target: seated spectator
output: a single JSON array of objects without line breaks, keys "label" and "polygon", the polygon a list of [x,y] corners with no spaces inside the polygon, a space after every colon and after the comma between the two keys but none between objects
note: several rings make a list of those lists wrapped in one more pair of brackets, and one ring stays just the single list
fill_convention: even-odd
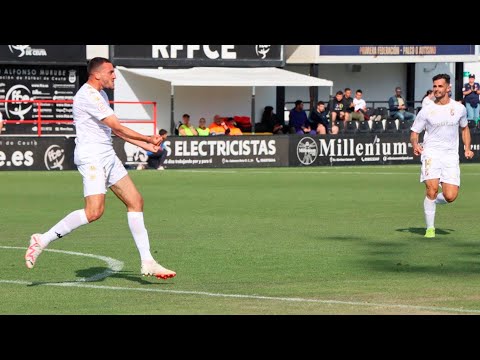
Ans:
[{"label": "seated spectator", "polygon": [[202,117],[199,121],[199,125],[196,130],[199,136],[209,136],[210,134],[210,128],[206,127],[206,119]]},{"label": "seated spectator", "polygon": [[433,103],[435,98],[433,92],[433,90],[429,89],[426,93],[422,99],[422,108],[427,106]]},{"label": "seated spectator", "polygon": [[209,126],[211,136],[212,135],[228,135],[231,131],[229,127],[226,123],[224,117],[223,119],[220,115],[216,115],[214,116],[214,120]]},{"label": "seated spectator", "polygon": [[228,135],[233,136],[239,135],[243,135],[242,131],[238,128],[236,123],[233,118],[227,118],[225,122],[227,125],[230,131],[228,134]]},{"label": "seated spectator", "polygon": [[349,120],[349,114],[346,110],[347,104],[343,96],[343,92],[338,90],[334,98],[330,100],[328,107],[328,111],[330,112],[330,118],[332,125],[337,125],[336,121],[340,120],[345,122]]},{"label": "seated spectator", "polygon": [[346,108],[346,112],[347,112],[349,116],[349,120],[353,120],[362,121],[364,120],[364,116],[363,113],[355,111],[355,107],[354,100],[351,96],[351,89],[349,88],[345,88],[344,93],[344,98],[347,106]]},{"label": "seated spectator", "polygon": [[356,114],[361,114],[357,116],[359,121],[369,120],[369,115],[367,115],[367,109],[365,100],[361,97],[363,97],[363,93],[361,89],[356,90],[355,98],[353,100],[354,109],[354,113],[352,113],[352,117],[354,120],[353,115]]},{"label": "seated spectator", "polygon": [[290,111],[289,116],[289,121],[290,133],[299,134],[303,134],[307,133],[312,135],[316,134],[316,131],[311,129],[306,113],[303,109],[304,105],[300,99],[295,102],[295,107]]},{"label": "seated spectator", "polygon": [[190,124],[190,117],[187,113],[182,116],[182,125],[180,125],[178,129],[180,137],[181,136],[196,136],[199,134],[198,133],[192,124]]},{"label": "seated spectator", "polygon": [[395,95],[389,98],[388,103],[389,103],[390,117],[397,119],[401,121],[405,120],[409,122],[413,123],[415,116],[414,114],[405,110],[407,108],[406,103],[402,95],[402,91],[400,87],[395,87]]},{"label": "seated spectator", "polygon": [[283,126],[277,116],[273,111],[273,106],[266,106],[262,115],[261,122],[256,124],[255,132],[267,132],[275,134],[283,134]]},{"label": "seated spectator", "polygon": [[330,126],[329,120],[327,116],[328,115],[328,111],[325,107],[324,101],[318,101],[316,108],[312,110],[309,117],[309,121],[312,129],[316,131],[317,134],[338,134],[339,130],[337,125]]},{"label": "seated spectator", "polygon": [[165,147],[165,141],[168,136],[166,129],[160,129],[159,134],[162,138],[162,142],[161,142],[159,150],[155,153],[147,151],[148,160],[147,158],[147,165],[140,164],[137,166],[137,170],[143,170],[147,168],[150,168],[158,170],[164,170],[163,164],[165,160],[167,155],[167,151]]}]

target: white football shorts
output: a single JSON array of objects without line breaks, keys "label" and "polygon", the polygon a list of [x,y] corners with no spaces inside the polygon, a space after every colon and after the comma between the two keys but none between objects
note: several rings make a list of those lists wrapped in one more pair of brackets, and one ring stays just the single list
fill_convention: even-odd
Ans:
[{"label": "white football shorts", "polygon": [[446,183],[454,185],[460,186],[460,169],[459,164],[458,155],[452,156],[438,156],[434,157],[422,154],[421,159],[422,164],[421,171],[420,182],[424,182],[425,180],[436,179],[440,179],[440,183]]},{"label": "white football shorts", "polygon": [[116,183],[128,174],[128,173],[121,161],[116,154],[77,166],[78,170],[81,174],[83,178],[84,193],[84,197],[90,196],[90,195],[105,194],[108,188]]}]

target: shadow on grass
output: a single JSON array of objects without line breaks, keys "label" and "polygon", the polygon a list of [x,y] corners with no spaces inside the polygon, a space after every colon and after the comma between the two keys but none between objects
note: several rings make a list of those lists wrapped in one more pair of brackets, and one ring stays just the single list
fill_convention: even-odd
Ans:
[{"label": "shadow on grass", "polygon": [[[171,282],[165,282],[162,280],[158,280],[152,277],[152,281],[147,280],[139,273],[134,272],[130,271],[124,271],[114,272],[110,269],[106,267],[90,267],[90,268],[78,270],[76,272],[77,279],[70,281],[58,281],[50,282],[46,281],[42,282],[34,282],[27,286],[34,286],[52,284],[82,283],[98,283],[103,281],[108,278],[117,278],[124,279],[129,281],[136,282],[142,285],[150,285],[167,284],[171,284]],[[96,278],[96,275],[104,273],[106,276],[100,278]]]},{"label": "shadow on grass", "polygon": [[[425,228],[417,228],[412,227],[408,228],[404,228],[396,229],[396,231],[401,232],[408,232],[414,234],[425,235]],[[444,229],[436,228],[435,231],[436,235],[447,235],[456,230],[451,229]]]}]

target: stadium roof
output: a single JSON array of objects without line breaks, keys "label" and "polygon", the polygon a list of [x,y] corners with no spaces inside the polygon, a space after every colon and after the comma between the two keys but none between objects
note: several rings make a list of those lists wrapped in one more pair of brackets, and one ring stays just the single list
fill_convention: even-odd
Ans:
[{"label": "stadium roof", "polygon": [[220,67],[197,67],[186,69],[165,69],[161,68],[155,69],[132,69],[118,66],[117,69],[146,77],[152,78],[171,83],[172,86],[214,86],[247,87],[287,86],[303,86],[307,87],[314,86],[333,86],[333,82],[331,81],[276,68],[272,67],[260,68],[242,68]]}]

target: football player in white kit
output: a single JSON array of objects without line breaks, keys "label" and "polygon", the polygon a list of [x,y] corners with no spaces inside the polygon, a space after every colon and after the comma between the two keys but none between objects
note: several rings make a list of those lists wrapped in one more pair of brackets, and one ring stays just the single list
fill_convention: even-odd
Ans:
[{"label": "football player in white kit", "polygon": [[[435,228],[434,224],[436,205],[451,203],[457,198],[460,184],[459,149],[459,126],[461,130],[464,147],[464,154],[466,159],[471,159],[474,155],[471,149],[471,138],[467,118],[466,108],[462,104],[451,99],[448,95],[451,88],[449,74],[439,74],[433,77],[433,90],[435,98],[435,102],[420,110],[412,126],[410,140],[416,156],[420,155],[422,163],[420,181],[425,183],[426,189],[426,196],[424,200],[424,209],[426,225],[426,238],[435,238]],[[419,134],[425,130],[423,144],[419,144]],[[438,194],[439,184],[443,192]]]},{"label": "football player in white kit", "polygon": [[153,276],[164,279],[174,277],[176,273],[163,267],[155,261],[150,252],[150,245],[147,231],[144,224],[143,209],[143,199],[120,160],[115,153],[112,145],[111,132],[123,139],[148,151],[157,152],[162,139],[159,135],[145,136],[122,125],[109,105],[108,98],[103,89],[114,89],[114,82],[116,78],[114,66],[108,59],[97,57],[90,60],[87,68],[88,74],[88,81],[79,89],[73,100],[73,116],[77,134],[74,161],[83,178],[83,184],[85,203],[85,208],[74,211],[69,214],[45,233],[31,235],[30,244],[25,256],[26,266],[32,269],[40,253],[53,241],[62,238],[80,226],[90,223],[99,219],[103,215],[105,204],[105,196],[108,187],[126,205],[128,224],[141,257],[141,273],[146,276]]}]

